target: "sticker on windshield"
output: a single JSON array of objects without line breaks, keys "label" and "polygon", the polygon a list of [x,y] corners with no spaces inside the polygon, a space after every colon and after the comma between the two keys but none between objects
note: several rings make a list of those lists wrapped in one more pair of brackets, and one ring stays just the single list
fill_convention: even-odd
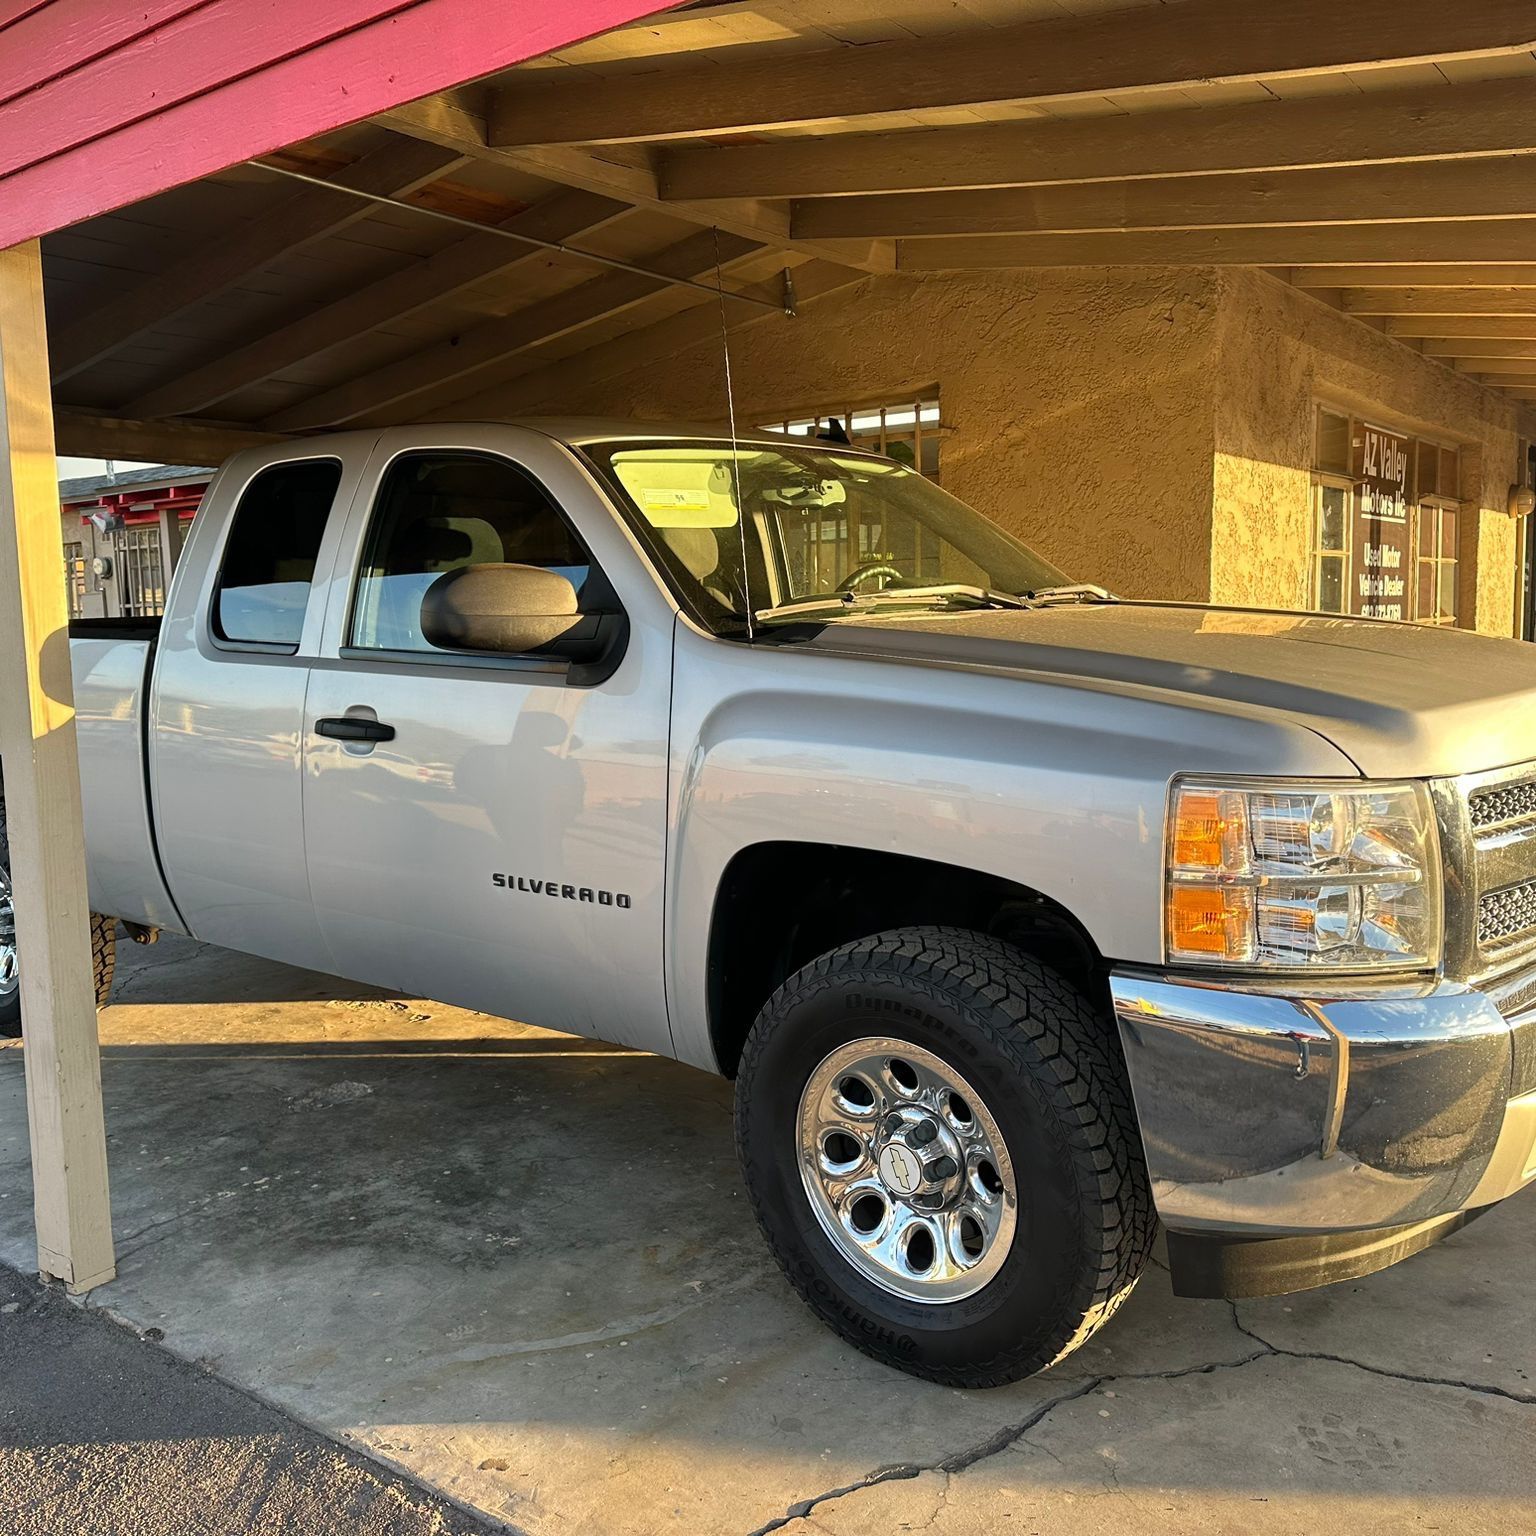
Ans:
[{"label": "sticker on windshield", "polygon": [[628,451],[614,456],[613,465],[619,478],[649,524],[658,529],[735,527],[737,519],[732,466],[713,451],[653,456],[641,451]]}]

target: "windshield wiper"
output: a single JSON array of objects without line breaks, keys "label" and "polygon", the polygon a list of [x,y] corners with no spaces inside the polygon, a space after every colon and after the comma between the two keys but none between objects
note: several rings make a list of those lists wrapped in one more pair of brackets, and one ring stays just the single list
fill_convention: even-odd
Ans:
[{"label": "windshield wiper", "polygon": [[1102,586],[1087,583],[1061,585],[1033,590],[1022,594],[1028,605],[1046,606],[1058,603],[1091,602],[1118,602],[1118,598]]},{"label": "windshield wiper", "polygon": [[914,602],[921,603],[935,599],[951,600],[956,599],[968,600],[981,607],[1024,608],[1032,605],[1023,597],[969,584],[953,583],[919,587],[895,588],[873,593],[843,592],[804,595],[767,609],[757,610],[754,616],[759,621],[800,615],[820,609],[839,611]]}]

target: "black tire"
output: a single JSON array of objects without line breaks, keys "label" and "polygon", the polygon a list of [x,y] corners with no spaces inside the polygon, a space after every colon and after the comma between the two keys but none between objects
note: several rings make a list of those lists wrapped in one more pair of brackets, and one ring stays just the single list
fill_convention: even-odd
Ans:
[{"label": "black tire", "polygon": [[[1074,986],[1010,945],[967,930],[921,927],[876,934],[823,955],[786,981],[764,1007],[746,1043],[736,1090],[736,1141],[750,1197],[770,1247],[794,1288],[821,1319],[860,1350],[907,1373],[957,1387],[995,1386],[1030,1376],[1069,1355],[1111,1317],[1133,1288],[1147,1260],[1156,1226],[1140,1137],[1112,1025]],[[938,1304],[909,1300],[879,1285],[855,1268],[823,1231],[801,1181],[797,1151],[799,1097],[818,1065],[840,1046],[865,1036],[905,1038],[953,1066],[979,1093],[1001,1129],[1019,1184],[1016,1236],[1006,1259],[991,1282],[964,1300]]]},{"label": "black tire", "polygon": [[[92,913],[90,919],[90,930],[94,986],[97,1008],[104,1006],[110,993],[115,969],[115,947],[116,919]],[[0,1038],[16,1038],[22,1034],[20,994],[16,989],[0,996]],[[4,793],[0,787],[0,870],[9,886],[10,863]]]}]

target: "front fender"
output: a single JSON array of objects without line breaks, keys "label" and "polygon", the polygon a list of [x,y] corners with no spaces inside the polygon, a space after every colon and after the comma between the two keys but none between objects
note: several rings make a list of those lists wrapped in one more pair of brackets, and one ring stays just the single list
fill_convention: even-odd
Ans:
[{"label": "front fender", "polygon": [[[1354,777],[1357,771],[1342,754],[1309,729],[1222,703],[1062,683],[1044,676],[823,654],[774,643],[743,644],[704,637],[683,625],[678,636],[674,697],[667,961],[674,1048],[682,1059],[714,1069],[707,1000],[709,938],[717,891],[730,860],[757,842],[792,841],[892,852],[974,870],[1028,886],[1074,915],[1106,957],[1152,964],[1160,960],[1163,817],[1170,777],[1188,771]],[[771,923],[796,899],[793,889],[765,893],[762,921]]]}]

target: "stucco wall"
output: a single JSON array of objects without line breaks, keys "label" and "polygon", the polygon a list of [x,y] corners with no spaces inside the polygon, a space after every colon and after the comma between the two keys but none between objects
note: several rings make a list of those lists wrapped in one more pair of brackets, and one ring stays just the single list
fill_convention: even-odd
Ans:
[{"label": "stucco wall", "polygon": [[[1213,271],[1197,269],[1086,269],[879,277],[808,305],[797,320],[769,318],[735,331],[731,348],[738,423],[759,423],[845,403],[907,398],[918,387],[938,383],[946,435],[940,452],[943,483],[1077,578],[1101,582],[1128,595],[1204,598],[1211,568],[1210,519],[1217,283]],[[614,414],[645,420],[720,420],[726,413],[721,347],[716,338],[599,383],[562,384],[558,367],[454,406],[454,415],[572,412]]]},{"label": "stucco wall", "polygon": [[[1309,605],[1314,407],[1321,400],[1412,431],[1464,443],[1464,493],[1486,511],[1461,519],[1462,623],[1508,634],[1514,609],[1516,527],[1502,511],[1516,467],[1521,408],[1263,272],[1214,268],[1111,268],[878,276],[806,306],[798,319],[772,317],[734,326],[731,347],[738,422],[750,425],[847,404],[900,399],[936,383],[946,432],[941,451],[943,483],[1074,575],[1130,595],[1300,608]],[[641,420],[724,420],[726,409],[721,344],[711,336],[606,376],[587,359],[542,369],[449,408],[454,416],[544,413],[611,414]]]},{"label": "stucco wall", "polygon": [[1462,443],[1463,496],[1480,509],[1460,521],[1460,622],[1491,633],[1511,633],[1514,605],[1517,527],[1504,513],[1507,489],[1517,472],[1522,411],[1516,404],[1263,272],[1228,269],[1221,273],[1216,365],[1222,381],[1216,399],[1211,592],[1213,600],[1297,608],[1311,601],[1309,561],[1314,406],[1320,402],[1344,407],[1392,426]]}]

